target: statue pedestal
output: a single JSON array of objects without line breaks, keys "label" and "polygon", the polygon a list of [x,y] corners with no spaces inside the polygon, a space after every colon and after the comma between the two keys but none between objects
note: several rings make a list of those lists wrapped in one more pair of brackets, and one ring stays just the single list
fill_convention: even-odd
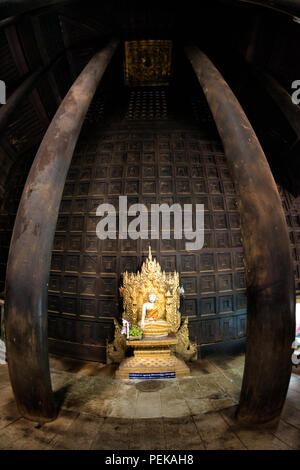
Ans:
[{"label": "statue pedestal", "polygon": [[133,347],[134,351],[134,356],[126,358],[122,361],[116,373],[116,378],[137,379],[148,379],[177,378],[190,375],[190,371],[185,362],[171,353],[170,347],[177,344],[177,339],[175,334],[171,333],[167,336],[162,337],[148,336],[140,340],[127,340],[125,345]]}]

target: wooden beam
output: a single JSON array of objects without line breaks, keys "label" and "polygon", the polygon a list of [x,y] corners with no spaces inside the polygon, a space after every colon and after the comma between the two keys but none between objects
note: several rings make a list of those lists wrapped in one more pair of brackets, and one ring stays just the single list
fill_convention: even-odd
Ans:
[{"label": "wooden beam", "polygon": [[17,109],[18,105],[26,98],[36,84],[43,71],[45,71],[46,67],[39,67],[38,69],[28,76],[10,96],[7,101],[5,105],[0,108],[0,133],[2,134],[14,113]]},{"label": "wooden beam", "polygon": [[249,6],[254,8],[258,6],[257,11],[268,10],[288,16],[292,17],[300,17],[300,5],[299,0],[218,0],[221,4],[231,6],[241,7],[245,7]]},{"label": "wooden beam", "polygon": [[[80,5],[82,2],[79,0],[0,0],[0,20],[13,16],[34,11],[38,9],[65,6],[71,6],[72,3]],[[300,16],[300,5],[298,0],[220,0],[216,2],[216,8],[220,2],[221,3],[230,6],[235,4],[238,6],[249,5],[271,10],[290,16]],[[211,2],[203,2],[204,7]]]},{"label": "wooden beam", "polygon": [[48,287],[52,248],[59,207],[67,173],[78,137],[90,102],[117,46],[118,42],[114,39],[104,49],[93,56],[72,86],[58,109],[42,141],[27,179],[19,206],[12,235],[6,274],[6,338],[9,373],[15,398],[20,412],[23,416],[34,421],[42,422],[55,419],[57,411],[51,385],[49,369],[47,323],[48,316],[47,309]]},{"label": "wooden beam", "polygon": [[[28,74],[29,70],[19,38],[17,32],[16,25],[14,24],[5,28],[5,32],[8,43],[17,69],[18,69],[20,76]],[[38,91],[33,87],[30,91],[28,88],[28,97],[31,103],[36,111],[43,126],[48,126],[49,122],[49,119],[40,98]]]},{"label": "wooden beam", "polygon": [[247,61],[247,63],[255,77],[279,108],[297,137],[300,138],[300,109],[298,105],[292,102],[292,97],[293,89],[289,92],[279,84],[275,78],[252,62]]},{"label": "wooden beam", "polygon": [[234,0],[241,4],[247,4],[257,6],[264,8],[270,9],[277,12],[291,16],[300,16],[300,4],[299,0]]},{"label": "wooden beam", "polygon": [[61,5],[65,5],[73,3],[77,3],[81,0],[19,0],[0,0],[0,20],[5,19],[9,17],[19,15],[43,8],[56,6]]},{"label": "wooden beam", "polygon": [[279,417],[284,403],[289,383],[292,365],[291,361],[292,345],[295,335],[295,293],[293,264],[287,227],[279,194],[266,158],[252,127],[235,96],[216,68],[204,53],[194,46],[188,46],[185,50],[203,90],[212,113],[221,138],[238,197],[246,272],[247,294],[247,334],[245,368],[238,412],[239,420],[253,424],[267,422]]}]

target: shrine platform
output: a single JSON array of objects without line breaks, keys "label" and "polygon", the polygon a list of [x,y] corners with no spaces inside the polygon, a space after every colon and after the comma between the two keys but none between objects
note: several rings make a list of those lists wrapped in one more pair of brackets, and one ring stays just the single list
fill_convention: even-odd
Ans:
[{"label": "shrine platform", "polygon": [[169,333],[169,335],[163,337],[147,336],[139,340],[126,340],[126,347],[132,347],[134,351],[134,355],[130,357],[126,357],[121,363],[115,374],[116,378],[121,379],[143,379],[147,380],[185,377],[190,375],[190,370],[183,360],[175,356],[171,351],[171,347],[176,345],[178,341],[174,333]]}]

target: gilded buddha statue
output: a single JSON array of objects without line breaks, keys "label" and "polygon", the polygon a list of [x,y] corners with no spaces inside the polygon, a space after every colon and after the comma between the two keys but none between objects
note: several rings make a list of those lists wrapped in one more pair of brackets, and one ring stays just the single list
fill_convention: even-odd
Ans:
[{"label": "gilded buddha statue", "polygon": [[149,246],[149,254],[141,269],[137,274],[125,272],[123,279],[123,286],[120,290],[123,299],[124,309],[123,318],[133,324],[139,325],[142,330],[145,337],[150,336],[166,336],[171,332],[175,333],[178,329],[180,324],[179,301],[180,290],[179,283],[179,275],[176,271],[173,273],[165,273],[155,259],[152,259],[151,249]]},{"label": "gilded buddha statue", "polygon": [[145,302],[142,307],[142,317],[140,322],[140,326],[143,331],[144,335],[161,336],[168,336],[168,324],[165,320],[161,319],[164,313],[164,304],[158,300],[156,294],[150,293],[148,297],[149,302]]},{"label": "gilded buddha statue", "polygon": [[180,326],[181,316],[179,311],[180,297],[182,290],[179,286],[179,275],[176,271],[172,273],[165,273],[156,260],[152,258],[150,245],[148,257],[137,274],[125,272],[123,276],[123,285],[120,289],[124,305],[123,321],[140,327],[143,332],[143,338],[137,341],[127,338],[125,345],[134,349],[134,355],[124,358],[116,372],[116,378],[141,378],[145,379],[181,377],[189,375],[189,369],[182,359],[178,358],[171,350],[178,344],[177,334]]}]

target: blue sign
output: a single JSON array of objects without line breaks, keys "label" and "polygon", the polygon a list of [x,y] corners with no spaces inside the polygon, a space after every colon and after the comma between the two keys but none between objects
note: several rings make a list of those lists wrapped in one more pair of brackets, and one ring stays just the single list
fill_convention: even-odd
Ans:
[{"label": "blue sign", "polygon": [[145,379],[149,380],[154,379],[159,379],[176,378],[176,372],[155,372],[151,373],[129,373],[129,378],[132,379]]}]

